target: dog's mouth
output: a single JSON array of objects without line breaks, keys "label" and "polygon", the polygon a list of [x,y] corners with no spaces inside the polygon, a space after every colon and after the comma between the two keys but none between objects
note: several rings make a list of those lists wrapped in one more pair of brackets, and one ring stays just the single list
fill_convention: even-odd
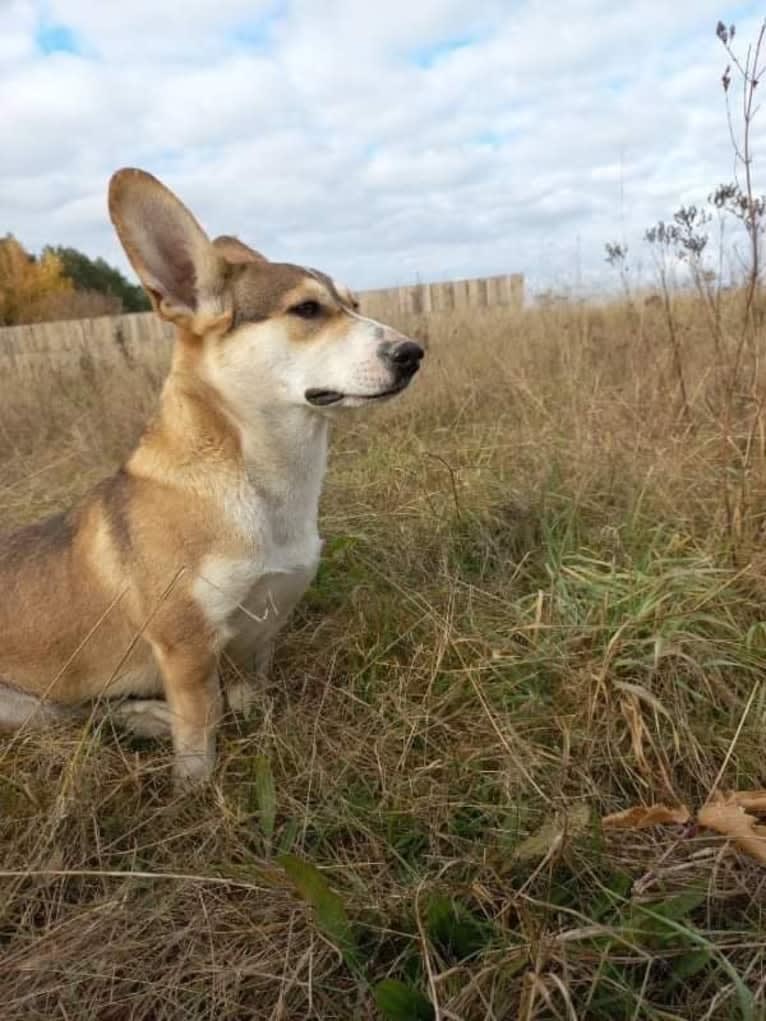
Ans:
[{"label": "dog's mouth", "polygon": [[412,378],[408,377],[389,389],[372,394],[354,394],[319,388],[312,388],[305,391],[305,397],[308,403],[320,407],[325,407],[334,405],[348,398],[373,402],[398,394],[407,387]]}]

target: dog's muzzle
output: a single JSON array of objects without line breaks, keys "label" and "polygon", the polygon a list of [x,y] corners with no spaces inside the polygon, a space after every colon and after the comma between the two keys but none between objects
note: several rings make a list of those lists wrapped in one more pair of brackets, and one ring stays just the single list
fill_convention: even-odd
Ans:
[{"label": "dog's muzzle", "polygon": [[378,355],[392,372],[392,385],[384,390],[373,394],[350,394],[328,389],[312,388],[305,391],[305,397],[308,403],[320,407],[327,407],[338,403],[347,397],[372,401],[379,400],[392,396],[405,389],[419,368],[425,352],[420,345],[409,340],[393,345],[382,346]]}]

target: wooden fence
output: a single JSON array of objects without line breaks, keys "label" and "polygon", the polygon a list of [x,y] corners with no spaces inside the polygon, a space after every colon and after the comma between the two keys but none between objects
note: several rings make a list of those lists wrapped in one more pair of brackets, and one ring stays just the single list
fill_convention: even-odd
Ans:
[{"label": "wooden fence", "polygon": [[42,374],[54,367],[85,368],[95,362],[132,366],[149,362],[161,367],[167,364],[173,333],[173,327],[161,321],[152,313],[136,313],[114,317],[106,316],[90,319],[40,323],[0,328],[0,382],[10,377]]},{"label": "wooden fence", "polygon": [[434,313],[444,313],[471,308],[485,308],[497,306],[510,306],[520,310],[524,300],[524,278],[521,273],[439,283],[426,283],[387,289],[364,291],[359,294],[362,311],[374,318],[385,319],[387,315],[396,318],[405,315],[426,315]]},{"label": "wooden fence", "polygon": [[[73,367],[100,362],[123,363],[129,366],[149,361],[161,366],[166,363],[173,329],[151,313],[138,313],[123,316],[52,322],[0,328],[0,379],[32,373],[43,373],[53,365]],[[374,318],[401,323],[406,317],[503,305],[518,309],[523,305],[524,277],[518,274],[361,292],[359,296],[362,312]]]}]

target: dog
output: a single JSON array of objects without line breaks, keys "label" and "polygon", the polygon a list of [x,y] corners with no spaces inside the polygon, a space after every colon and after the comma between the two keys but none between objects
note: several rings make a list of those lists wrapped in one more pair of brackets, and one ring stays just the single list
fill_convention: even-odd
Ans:
[{"label": "dog", "polygon": [[127,167],[113,174],[109,188],[109,214],[123,247],[150,298],[155,313],[175,326],[174,354],[155,415],[126,463],[69,511],[22,529],[0,543],[0,724],[6,728],[51,724],[108,704],[117,719],[139,734],[171,733],[175,776],[181,783],[207,780],[214,770],[216,733],[224,706],[218,665],[223,653],[248,670],[251,680],[231,682],[225,695],[232,710],[246,711],[269,665],[274,638],[313,579],[319,563],[318,507],[332,418],[350,408],[369,408],[402,393],[414,379],[424,353],[421,346],[387,326],[363,316],[349,290],[317,270],[271,261],[231,235],[210,240],[193,215],[169,189],[147,172]]}]

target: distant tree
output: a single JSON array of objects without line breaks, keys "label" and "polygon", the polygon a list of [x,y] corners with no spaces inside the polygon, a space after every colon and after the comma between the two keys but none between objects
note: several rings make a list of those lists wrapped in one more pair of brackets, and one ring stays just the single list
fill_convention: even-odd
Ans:
[{"label": "distant tree", "polygon": [[0,324],[7,325],[35,321],[45,317],[44,306],[54,296],[61,296],[73,290],[73,285],[64,272],[61,261],[54,252],[47,251],[38,259],[28,253],[16,238],[9,234],[0,239]]},{"label": "distant tree", "polygon": [[45,253],[50,253],[60,260],[65,276],[69,278],[77,291],[95,292],[120,300],[122,312],[137,312],[149,310],[151,306],[148,298],[142,287],[130,283],[119,270],[111,266],[102,258],[91,259],[83,253],[71,247],[50,246],[45,249]]},{"label": "distant tree", "polygon": [[86,291],[71,289],[65,292],[56,292],[41,300],[35,308],[35,315],[28,320],[49,322],[67,320],[94,318],[102,316],[116,316],[122,312],[122,304],[119,298],[94,291]]}]

